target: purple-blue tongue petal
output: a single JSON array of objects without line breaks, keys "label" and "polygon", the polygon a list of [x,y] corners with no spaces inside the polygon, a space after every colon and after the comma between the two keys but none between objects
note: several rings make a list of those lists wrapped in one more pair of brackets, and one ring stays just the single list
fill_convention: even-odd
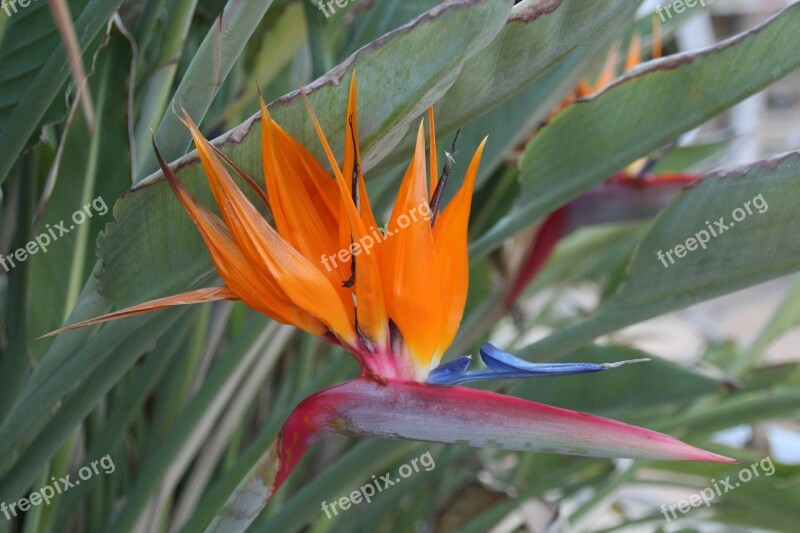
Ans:
[{"label": "purple-blue tongue petal", "polygon": [[646,359],[629,360],[613,363],[580,363],[538,364],[529,362],[509,354],[490,344],[486,343],[480,348],[481,358],[490,370],[467,371],[470,359],[465,355],[435,369],[431,372],[428,380],[428,384],[445,385],[453,385],[477,380],[520,379],[537,378],[597,372],[629,364],[650,361]]},{"label": "purple-blue tongue petal", "polygon": [[459,382],[459,380],[465,373],[471,362],[471,356],[465,355],[439,366],[430,372],[427,380],[428,384],[446,385]]}]

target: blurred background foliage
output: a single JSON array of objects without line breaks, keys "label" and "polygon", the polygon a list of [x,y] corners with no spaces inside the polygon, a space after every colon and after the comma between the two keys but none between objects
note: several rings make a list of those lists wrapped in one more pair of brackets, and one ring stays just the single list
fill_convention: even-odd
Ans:
[{"label": "blurred background foliage", "polygon": [[[660,511],[741,467],[600,460],[482,450],[411,442],[330,439],[316,445],[250,530],[255,531],[360,531],[731,530],[795,531],[800,514],[800,460],[783,450],[798,446],[800,358],[764,356],[800,323],[800,284],[786,277],[800,270],[800,154],[762,161],[740,159],[753,145],[739,131],[755,95],[769,94],[773,107],[785,106],[800,58],[800,6],[795,2],[750,2],[743,18],[732,1],[714,17],[700,5],[668,18],[631,0],[403,0],[362,0],[329,4],[330,17],[313,1],[293,0],[61,0],[36,2],[0,15],[0,175],[2,186],[0,253],[7,258],[62,221],[75,227],[41,251],[0,271],[0,501],[11,502],[108,454],[116,467],[13,520],[0,519],[0,531],[202,531],[274,438],[287,414],[307,394],[356,375],[359,368],[343,351],[273,322],[238,303],[210,304],[140,316],[47,339],[36,338],[67,323],[143,301],[217,283],[207,253],[191,222],[159,175],[149,142],[152,136],[188,187],[209,206],[211,197],[188,137],[172,110],[185,109],[222,150],[254,177],[261,173],[260,130],[252,127],[260,86],[276,120],[318,156],[323,155],[296,89],[304,85],[337,154],[341,155],[348,74],[358,68],[360,132],[370,196],[385,219],[412,147],[409,129],[434,104],[441,155],[461,127],[452,192],[465,171],[463,156],[489,135],[471,218],[472,280],[464,323],[449,355],[472,353],[487,339],[535,361],[608,361],[649,356],[654,362],[608,373],[500,386],[514,395],[635,423],[750,463],[770,454],[777,470],[668,523]],[[695,326],[684,320],[662,334],[669,340],[644,346],[627,327],[771,280],[780,278],[775,305],[761,307],[760,331],[744,344],[726,335],[702,335],[691,357],[673,358],[670,346]],[[416,474],[373,500],[328,519],[320,507],[429,450],[437,468]],[[769,208],[666,269],[655,257],[761,193]],[[543,221],[562,206],[569,206],[576,231],[559,233],[552,255],[530,283],[520,283]],[[704,178],[695,185],[591,195],[615,174],[629,180],[678,172]],[[596,82],[609,58],[617,75],[639,41],[643,62],[605,89],[560,109],[581,80]],[[88,82],[76,76],[50,6],[67,6]],[[785,124],[772,130],[767,146],[798,149],[800,135]],[[110,209],[74,225],[73,214],[100,197]],[[93,116],[80,106],[80,94],[90,97]],[[700,42],[714,31],[734,39]],[[662,34],[665,59],[649,61],[661,43]]]}]

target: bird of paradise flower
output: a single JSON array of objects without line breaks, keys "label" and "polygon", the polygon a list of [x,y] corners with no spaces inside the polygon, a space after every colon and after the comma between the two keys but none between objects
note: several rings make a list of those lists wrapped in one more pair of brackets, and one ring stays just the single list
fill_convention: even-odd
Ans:
[{"label": "bird of paradise flower", "polygon": [[[240,300],[255,310],[341,346],[355,357],[363,370],[358,378],[326,389],[303,400],[289,416],[259,469],[247,477],[228,502],[213,527],[225,531],[244,530],[286,479],[312,442],[327,434],[408,439],[525,451],[536,451],[602,457],[729,462],[737,461],[690,446],[666,435],[607,419],[485,391],[461,387],[456,384],[477,380],[531,378],[603,371],[636,361],[601,364],[531,364],[486,343],[479,351],[487,369],[470,371],[471,358],[465,355],[440,365],[441,357],[457,333],[466,301],[469,277],[467,228],[473,189],[486,139],[477,148],[459,190],[443,210],[440,204],[445,180],[437,176],[437,157],[433,111],[429,110],[430,154],[427,162],[423,123],[418,129],[414,153],[404,177],[387,227],[395,236],[379,241],[373,253],[353,255],[351,264],[336,263],[336,268],[323,268],[319,260],[362,239],[377,226],[366,192],[360,160],[355,73],[349,87],[343,167],[339,166],[311,106],[305,100],[334,176],[274,121],[261,101],[262,156],[266,192],[201,135],[195,124],[185,116],[221,217],[198,203],[155,149],[165,178],[198,229],[224,285],[159,299],[66,327],[55,333],[177,305],[223,300]],[[227,168],[232,169],[268,205],[276,226],[272,227],[236,185]],[[399,218],[426,201],[433,214],[397,232]]]},{"label": "bird of paradise flower", "polygon": [[[639,220],[652,217],[666,206],[680,190],[689,186],[703,177],[701,173],[660,172],[656,174],[651,173],[659,159],[676,146],[675,142],[652,156],[640,159],[574,200],[550,213],[537,228],[518,266],[512,275],[502,302],[502,310],[511,309],[529,285],[541,271],[563,237],[579,228],[596,224]],[[619,46],[616,42],[608,52],[604,65],[592,82],[583,78],[549,115],[548,122],[576,103],[595,96],[607,89],[614,83],[618,73]],[[643,45],[641,36],[635,32],[630,39],[621,74],[628,73],[643,62]],[[653,16],[650,60],[659,60],[662,56],[663,49],[661,24],[658,17]],[[545,125],[543,125],[529,136],[516,151],[521,153]]]}]

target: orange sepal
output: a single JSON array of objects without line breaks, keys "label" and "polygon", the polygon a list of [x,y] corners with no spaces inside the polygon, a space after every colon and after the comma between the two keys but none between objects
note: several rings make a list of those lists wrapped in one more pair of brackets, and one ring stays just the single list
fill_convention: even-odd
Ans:
[{"label": "orange sepal", "polygon": [[429,148],[430,152],[429,156],[430,166],[430,187],[429,192],[430,198],[432,201],[438,182],[438,170],[437,151],[435,127],[435,119],[433,106],[430,106],[428,110],[429,126]]},{"label": "orange sepal", "polygon": [[310,333],[322,336],[329,329],[316,318],[297,308],[283,290],[274,277],[254,269],[252,265],[237,246],[224,223],[194,198],[162,158],[160,153],[154,143],[156,156],[169,185],[197,227],[208,249],[216,269],[227,286],[249,306],[264,314],[284,323],[292,324]]},{"label": "orange sepal", "polygon": [[615,43],[609,51],[603,68],[590,93],[593,94],[602,90],[612,83],[616,75],[616,71],[617,59],[619,51],[619,44]]},{"label": "orange sepal", "polygon": [[225,300],[239,300],[238,296],[227,287],[204,288],[168,297],[157,299],[91,319],[76,323],[46,334],[38,338],[44,338],[88,326],[137,315],[178,305],[188,305],[192,304]]},{"label": "orange sepal", "polygon": [[657,59],[661,58],[663,53],[662,30],[661,22],[659,16],[653,16],[652,31],[653,40],[652,47],[652,58]]},{"label": "orange sepal", "polygon": [[455,337],[462,318],[467,296],[469,281],[468,224],[475,181],[477,176],[482,155],[487,139],[484,139],[476,151],[465,176],[464,183],[437,220],[433,233],[439,274],[441,282],[442,324],[433,363],[438,365],[439,359]]},{"label": "orange sepal", "polygon": [[[378,264],[378,258],[375,253],[365,251],[355,256],[356,264],[356,276],[355,281],[357,316],[360,329],[375,341],[383,344],[387,337],[386,325],[387,317]],[[340,205],[346,214],[350,229],[350,235],[354,243],[362,243],[369,235],[361,214],[352,200],[350,189],[340,169],[315,113],[304,93],[301,92],[323,147],[335,176],[340,195]],[[348,108],[352,113],[354,127],[358,127],[355,112],[355,75],[353,75]],[[368,203],[365,187],[360,179],[359,191],[363,192],[362,203]],[[344,131],[352,143],[353,138],[348,119],[348,124]],[[366,210],[367,218],[373,220],[371,210]],[[353,151],[348,153],[358,155],[357,147],[352,147]],[[345,224],[344,218],[339,224]]]},{"label": "orange sepal", "polygon": [[[273,121],[262,98],[261,102],[262,158],[265,182],[272,212],[279,234],[325,275],[335,289],[347,313],[349,322],[354,323],[355,317],[351,290],[341,284],[349,275],[348,265],[343,265],[330,257],[341,249],[337,232],[338,221],[328,210],[330,199],[326,202],[322,194],[329,196],[334,193],[338,195],[334,182],[321,166],[306,165],[301,160],[306,157],[314,159],[312,155],[295,143],[287,142],[292,138]],[[313,184],[326,182],[335,189],[331,192]],[[308,175],[308,170],[313,168],[316,176]]]},{"label": "orange sepal", "polygon": [[641,63],[642,51],[642,40],[640,35],[637,33],[633,35],[630,43],[626,60],[625,69],[626,72],[632,69]]},{"label": "orange sepal", "polygon": [[438,342],[441,320],[440,283],[431,225],[419,212],[428,206],[424,129],[422,122],[418,131],[415,151],[410,165],[403,179],[388,226],[387,236],[381,254],[384,287],[389,315],[400,330],[418,371],[427,372]]},{"label": "orange sepal", "polygon": [[336,290],[324,273],[281,237],[266,221],[235,184],[206,139],[202,136],[194,123],[186,116],[186,121],[192,135],[212,191],[234,241],[250,262],[267,275],[271,275],[295,305],[323,322],[346,343],[351,344],[356,340],[354,327]]}]

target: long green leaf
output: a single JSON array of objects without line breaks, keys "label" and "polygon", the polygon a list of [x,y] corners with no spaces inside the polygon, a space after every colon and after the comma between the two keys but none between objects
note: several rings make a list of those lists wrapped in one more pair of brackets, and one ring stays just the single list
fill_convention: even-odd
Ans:
[{"label": "long green leaf", "polygon": [[[642,239],[617,290],[593,316],[527,347],[522,352],[527,355],[539,354],[543,357],[551,357],[587,343],[598,336],[636,322],[800,270],[800,241],[796,237],[800,224],[796,208],[800,200],[800,153],[759,163],[742,171],[708,176],[697,185],[681,193],[657,219]],[[665,253],[679,246],[684,247],[671,253],[671,258]],[[697,241],[705,239],[709,237],[702,248]],[[735,221],[742,213],[746,215],[741,221]],[[718,220],[728,229],[720,230]],[[712,231],[723,231],[714,238]],[[686,246],[694,246],[697,250],[689,251]]]},{"label": "long green leaf", "polygon": [[[98,55],[96,71],[89,77],[91,90],[95,100],[97,121],[95,135],[90,135],[80,112],[66,133],[65,146],[54,189],[35,229],[35,235],[41,235],[50,242],[44,253],[38,253],[29,259],[35,280],[47,279],[48,283],[37,283],[31,286],[30,299],[35,302],[51,300],[59,305],[35,305],[30,312],[30,348],[37,359],[51,343],[32,340],[58,328],[75,306],[82,285],[90,273],[96,258],[95,241],[101,230],[112,221],[111,210],[114,200],[128,188],[130,183],[129,151],[119,147],[129,147],[125,103],[129,93],[127,75],[132,56],[131,44],[118,30],[110,33],[108,42]],[[55,227],[63,220],[69,233],[56,240],[49,238],[60,231],[48,232],[48,228]],[[81,224],[75,224],[73,218],[76,212],[83,211],[85,206],[89,206],[88,211],[92,216]]]},{"label": "long green leaf", "polygon": [[[0,124],[0,144],[4,151],[4,157],[0,159],[0,184],[4,181],[18,156],[45,115],[51,102],[53,102],[70,74],[70,70],[63,45],[44,35],[53,27],[45,2],[29,6],[31,20],[26,20],[26,13],[22,13],[13,22],[20,25],[20,32],[27,32],[26,23],[35,21],[34,34],[11,41],[11,28],[4,35],[3,52],[6,57],[0,58],[4,66],[1,80],[10,85],[0,90],[0,95],[9,95],[7,99],[0,100],[0,106],[13,109]],[[85,51],[96,38],[123,0],[90,0],[81,11],[74,24],[81,50]],[[46,49],[46,60],[41,68],[35,68],[42,55],[39,45]],[[31,59],[32,65],[26,62],[27,54],[36,54]],[[13,68],[5,69],[9,63],[15,64]],[[31,70],[36,72],[35,78],[30,76]],[[78,2],[75,7],[83,5]]]},{"label": "long green leaf", "polygon": [[[214,422],[227,404],[256,358],[269,346],[269,357],[274,358],[291,336],[292,330],[275,322],[263,327],[267,318],[256,316],[251,319],[248,335],[243,335],[238,342],[230,347],[197,394],[188,405],[158,451],[150,456],[125,504],[108,529],[112,531],[130,531],[141,518],[142,513],[155,488],[173,468],[183,469],[212,429]],[[175,460],[182,455],[180,462]]]},{"label": "long green leaf", "polygon": [[[176,91],[155,135],[155,139],[164,157],[171,161],[185,154],[191,142],[190,134],[174,112],[186,111],[197,124],[201,123],[219,89],[248,42],[273,0],[231,0],[227,4],[223,12],[217,19],[192,60]],[[148,150],[139,163],[135,183],[159,168],[152,150]]]},{"label": "long green leaf", "polygon": [[[437,131],[444,140],[449,140],[455,130],[492,110],[486,117],[485,124],[499,131],[491,135],[484,172],[491,172],[508,144],[542,121],[577,82],[589,56],[605,48],[630,20],[636,8],[635,4],[626,0],[602,0],[590,3],[580,0],[562,0],[556,1],[526,0],[515,5],[508,23],[492,43],[467,63],[456,82],[436,107]],[[377,169],[379,173],[408,158],[413,149],[414,135],[408,133],[401,144]],[[479,131],[479,122],[467,132],[461,144],[471,148],[492,131]],[[580,27],[581,31],[562,31],[567,26]]]}]

